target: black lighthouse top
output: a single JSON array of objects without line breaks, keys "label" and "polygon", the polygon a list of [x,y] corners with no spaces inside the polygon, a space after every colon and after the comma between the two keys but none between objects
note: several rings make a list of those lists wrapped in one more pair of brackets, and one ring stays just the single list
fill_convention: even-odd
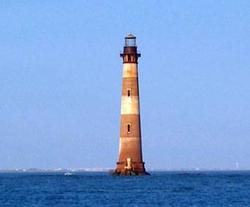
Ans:
[{"label": "black lighthouse top", "polygon": [[123,63],[138,63],[138,59],[141,55],[141,54],[137,52],[136,39],[136,37],[134,35],[130,34],[125,37],[125,43],[123,51],[124,52],[119,55],[123,58]]}]

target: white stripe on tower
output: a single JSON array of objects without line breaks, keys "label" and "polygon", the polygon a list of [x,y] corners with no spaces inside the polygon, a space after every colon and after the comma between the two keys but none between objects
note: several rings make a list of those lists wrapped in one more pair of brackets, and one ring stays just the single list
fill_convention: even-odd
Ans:
[{"label": "white stripe on tower", "polygon": [[[140,107],[138,94],[128,96],[128,94],[122,94],[121,103],[121,114],[140,114]],[[136,79],[136,83],[137,83],[138,75],[138,68],[136,63],[124,63],[123,66],[123,82],[126,82],[126,79]],[[130,88],[126,89],[129,90],[129,89]],[[132,91],[131,92],[132,94]]]}]

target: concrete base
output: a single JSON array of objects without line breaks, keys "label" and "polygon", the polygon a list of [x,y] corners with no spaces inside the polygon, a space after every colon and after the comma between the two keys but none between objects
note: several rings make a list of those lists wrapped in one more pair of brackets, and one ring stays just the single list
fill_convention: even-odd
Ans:
[{"label": "concrete base", "polygon": [[149,173],[145,171],[143,172],[136,172],[132,170],[125,170],[123,171],[113,171],[112,174],[114,176],[141,176],[150,175]]}]

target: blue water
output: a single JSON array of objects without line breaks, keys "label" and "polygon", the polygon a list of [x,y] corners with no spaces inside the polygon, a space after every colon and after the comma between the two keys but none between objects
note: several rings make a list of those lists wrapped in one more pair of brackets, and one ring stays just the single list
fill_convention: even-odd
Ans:
[{"label": "blue water", "polygon": [[195,172],[160,172],[162,173],[153,172],[151,176],[135,177],[116,177],[110,176],[106,173],[80,173],[69,176],[65,176],[63,173],[59,174],[29,173],[0,173],[0,207],[48,207],[58,207],[111,206],[166,206],[181,207],[194,206],[198,207],[209,206],[217,207],[231,206],[235,207],[242,206],[250,206],[250,172],[203,172],[199,173]]}]

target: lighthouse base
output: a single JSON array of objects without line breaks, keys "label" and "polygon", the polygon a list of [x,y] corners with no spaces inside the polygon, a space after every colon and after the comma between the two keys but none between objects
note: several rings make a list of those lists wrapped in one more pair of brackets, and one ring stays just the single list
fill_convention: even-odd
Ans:
[{"label": "lighthouse base", "polygon": [[124,171],[119,171],[121,172],[116,171],[112,172],[112,175],[115,176],[141,176],[150,175],[149,173],[145,171],[146,172],[136,172],[132,170],[128,170]]},{"label": "lighthouse base", "polygon": [[132,162],[131,166],[128,166],[126,162],[117,162],[117,167],[115,171],[111,173],[113,174],[111,175],[122,176],[137,176],[150,175],[149,173],[145,171],[144,164],[144,162]]}]

